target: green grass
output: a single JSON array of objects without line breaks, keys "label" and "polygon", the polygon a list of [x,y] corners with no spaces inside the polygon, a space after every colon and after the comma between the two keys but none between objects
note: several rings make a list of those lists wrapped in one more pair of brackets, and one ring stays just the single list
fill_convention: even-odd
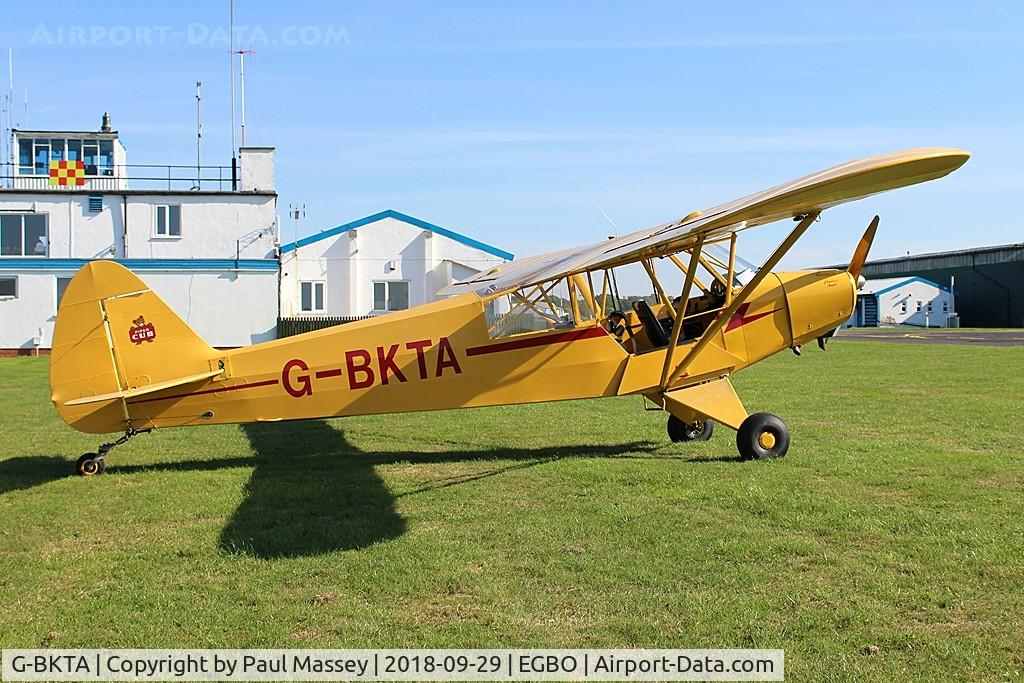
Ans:
[{"label": "green grass", "polygon": [[738,462],[732,432],[722,427],[709,444],[668,444],[662,412],[642,412],[639,398],[258,426],[181,429],[145,435],[112,452],[107,475],[87,480],[67,476],[75,457],[99,443],[60,424],[48,401],[46,358],[0,360],[4,417],[0,431],[0,647],[118,647],[609,646],[786,648],[787,680],[1019,680],[1024,674],[1024,464],[1021,435],[1024,398],[1024,349],[835,342],[826,353],[780,354],[735,378],[748,409],[776,411],[792,428],[790,456],[775,462]]}]

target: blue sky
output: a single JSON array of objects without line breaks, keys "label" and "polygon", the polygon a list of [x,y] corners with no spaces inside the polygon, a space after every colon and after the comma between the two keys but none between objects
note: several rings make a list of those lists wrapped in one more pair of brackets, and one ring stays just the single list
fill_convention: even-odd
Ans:
[{"label": "blue sky", "polygon": [[[293,202],[307,205],[300,236],[391,207],[524,255],[602,238],[611,231],[597,204],[625,231],[651,225],[856,157],[925,144],[964,147],[975,157],[948,179],[829,210],[784,263],[796,267],[844,260],[874,212],[883,215],[873,257],[1021,241],[1024,234],[1008,205],[1024,192],[1024,77],[1024,3],[1007,3],[407,2],[235,2],[238,36],[257,53],[246,62],[248,143],[277,146],[281,214]],[[4,7],[0,47],[13,47],[17,98],[29,87],[31,128],[93,128],[108,110],[128,149],[130,163],[191,163],[194,159],[194,82],[204,82],[204,161],[230,163],[228,1],[199,2],[13,3]],[[777,225],[745,233],[740,242],[747,257],[764,257],[789,226]],[[283,241],[292,240],[292,226],[285,221]]]}]

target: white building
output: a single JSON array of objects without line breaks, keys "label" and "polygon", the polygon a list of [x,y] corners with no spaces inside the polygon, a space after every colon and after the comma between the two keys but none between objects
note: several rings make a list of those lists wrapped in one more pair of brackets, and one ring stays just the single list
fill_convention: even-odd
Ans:
[{"label": "white building", "polygon": [[446,286],[513,259],[513,254],[455,232],[393,210],[387,210],[281,246],[281,317],[305,316],[365,316],[400,310],[439,299],[436,292]]},{"label": "white building", "polygon": [[215,346],[239,346],[274,338],[278,303],[277,219],[273,148],[242,148],[239,153],[240,172],[234,182],[231,167],[134,166],[127,163],[125,150],[105,114],[101,131],[13,131],[17,159],[14,168],[7,167],[0,195],[0,353],[25,353],[49,349],[58,303],[70,277],[85,263],[94,259],[114,259],[134,271],[209,343]]},{"label": "white building", "polygon": [[846,326],[906,325],[921,327],[940,327],[955,326],[956,315],[954,307],[954,295],[950,290],[932,281],[919,277],[902,277],[867,280],[857,294],[857,306]]}]

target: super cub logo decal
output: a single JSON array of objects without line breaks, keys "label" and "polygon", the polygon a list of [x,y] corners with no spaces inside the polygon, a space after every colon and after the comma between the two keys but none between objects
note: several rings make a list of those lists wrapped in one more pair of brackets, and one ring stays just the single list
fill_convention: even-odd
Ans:
[{"label": "super cub logo decal", "polygon": [[155,341],[157,335],[155,327],[152,323],[146,323],[144,316],[140,316],[132,321],[133,325],[129,330],[129,337],[130,341],[137,345],[141,345],[144,341],[148,343]]},{"label": "super cub logo decal", "polygon": [[[327,369],[311,373],[308,364],[300,358],[291,359],[284,364],[281,375],[281,384],[289,395],[296,398],[312,395],[314,390],[313,378],[345,377],[349,389],[363,389],[378,385],[387,385],[393,382],[402,383],[415,379],[441,378],[447,374],[454,375],[461,374],[462,370],[453,348],[447,337],[441,337],[435,345],[430,339],[411,341],[404,344],[393,344],[386,346],[378,346],[373,350],[356,348],[344,352],[344,367]],[[401,369],[395,359],[404,345],[404,350],[415,352],[417,365]],[[436,358],[428,362],[427,351],[436,348]]]}]

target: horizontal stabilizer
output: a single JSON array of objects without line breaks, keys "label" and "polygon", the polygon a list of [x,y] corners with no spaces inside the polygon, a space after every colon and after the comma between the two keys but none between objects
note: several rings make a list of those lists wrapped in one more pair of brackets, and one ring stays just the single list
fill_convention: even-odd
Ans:
[{"label": "horizontal stabilizer", "polygon": [[70,406],[81,405],[119,399],[127,399],[160,391],[165,389],[198,382],[222,374],[220,369],[206,372],[129,389],[125,390],[75,399],[67,401],[65,405]]}]

